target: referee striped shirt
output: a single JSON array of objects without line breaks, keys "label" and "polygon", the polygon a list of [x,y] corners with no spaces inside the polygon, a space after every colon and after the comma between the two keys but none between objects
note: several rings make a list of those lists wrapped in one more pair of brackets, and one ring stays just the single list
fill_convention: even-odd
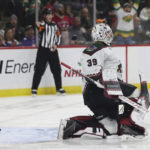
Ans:
[{"label": "referee striped shirt", "polygon": [[61,37],[59,29],[55,22],[52,22],[48,24],[45,22],[41,22],[39,29],[40,37],[40,46],[46,48],[51,48],[55,43],[57,46],[60,45],[60,41]]}]

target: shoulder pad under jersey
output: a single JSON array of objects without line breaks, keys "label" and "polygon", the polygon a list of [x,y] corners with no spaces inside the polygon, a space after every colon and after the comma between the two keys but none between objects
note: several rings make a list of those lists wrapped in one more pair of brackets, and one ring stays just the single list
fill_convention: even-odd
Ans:
[{"label": "shoulder pad under jersey", "polygon": [[108,47],[105,43],[101,43],[97,44],[93,44],[88,46],[88,47],[82,52],[88,55],[92,55],[96,52],[103,49],[103,48]]}]

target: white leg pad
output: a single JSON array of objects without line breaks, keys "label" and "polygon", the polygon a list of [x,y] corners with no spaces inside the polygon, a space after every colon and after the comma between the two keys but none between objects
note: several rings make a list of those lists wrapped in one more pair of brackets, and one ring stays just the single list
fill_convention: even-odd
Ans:
[{"label": "white leg pad", "polygon": [[134,91],[128,98],[135,98],[139,97],[140,93],[140,90],[136,89]]},{"label": "white leg pad", "polygon": [[[133,109],[132,113],[131,114],[131,118],[136,124],[141,126],[144,127],[144,121],[143,121],[146,114],[147,113],[144,113],[140,111],[136,110],[138,109]],[[146,108],[146,104],[144,99],[140,98],[139,100],[138,98],[138,103],[142,105],[142,106]]]},{"label": "white leg pad", "polygon": [[105,130],[109,130],[107,131],[111,134],[116,134],[118,130],[118,125],[117,121],[109,118],[105,118],[99,121],[99,123],[100,123],[107,129]]}]

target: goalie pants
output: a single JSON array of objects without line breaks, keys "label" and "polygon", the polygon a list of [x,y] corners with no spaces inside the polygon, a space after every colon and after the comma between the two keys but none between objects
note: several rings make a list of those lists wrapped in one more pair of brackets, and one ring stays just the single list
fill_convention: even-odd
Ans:
[{"label": "goalie pants", "polygon": [[[85,89],[84,88],[83,96],[85,105],[87,105],[95,115],[95,116],[99,116],[110,117],[112,119],[118,119],[118,106],[119,104],[117,100],[105,97],[104,94],[104,89],[99,88],[95,85],[91,83],[87,82],[87,85]],[[124,96],[128,96],[131,95],[136,88],[135,86],[128,84],[124,82],[120,81],[119,83],[122,90]]]},{"label": "goalie pants", "polygon": [[85,90],[84,89],[83,96],[85,105],[87,105],[97,118],[98,117],[102,116],[104,117],[108,117],[112,119],[118,119],[118,102],[116,100],[107,98],[104,95],[104,90],[91,83],[88,83]]},{"label": "goalie pants", "polygon": [[58,52],[57,50],[53,52],[51,52],[49,48],[47,48],[39,47],[37,54],[35,68],[35,70],[33,78],[32,89],[37,89],[41,80],[41,78],[45,71],[48,64],[49,64],[51,72],[52,72],[54,79],[55,84],[56,86],[56,90],[60,89],[62,87],[61,74],[61,70],[60,63],[59,59]]}]

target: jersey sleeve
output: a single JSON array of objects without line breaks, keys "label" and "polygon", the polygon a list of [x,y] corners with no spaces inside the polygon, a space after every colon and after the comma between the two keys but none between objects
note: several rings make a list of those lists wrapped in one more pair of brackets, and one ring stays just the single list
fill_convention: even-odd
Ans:
[{"label": "jersey sleeve", "polygon": [[134,5],[133,3],[133,8],[136,12],[138,10],[140,2],[140,0],[135,0]]},{"label": "jersey sleeve", "polygon": [[61,34],[60,30],[57,25],[55,25],[56,31],[55,39],[55,43],[57,46],[60,45],[61,39]]},{"label": "jersey sleeve", "polygon": [[105,64],[104,68],[117,69],[118,66],[120,62],[119,57],[118,59],[117,55],[114,54],[112,50],[113,49],[106,48],[105,51],[104,60],[105,58]]},{"label": "jersey sleeve", "polygon": [[117,11],[121,8],[119,0],[113,0],[113,6],[115,10],[116,11]]},{"label": "jersey sleeve", "polygon": [[45,23],[43,22],[41,22],[39,27],[36,26],[40,34],[41,33],[45,30]]}]

